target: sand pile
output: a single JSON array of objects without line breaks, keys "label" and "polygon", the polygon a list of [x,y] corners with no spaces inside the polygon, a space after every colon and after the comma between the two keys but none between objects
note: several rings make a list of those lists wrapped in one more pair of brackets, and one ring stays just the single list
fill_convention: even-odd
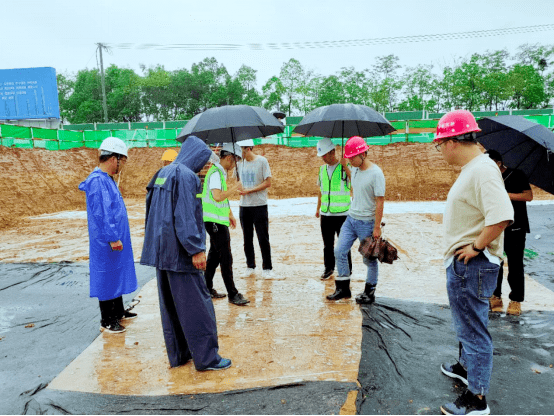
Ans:
[{"label": "sand pile", "polygon": [[[68,210],[86,210],[85,195],[78,190],[78,184],[87,177],[97,164],[97,150],[82,148],[63,151],[50,151],[42,149],[16,149],[0,147],[0,228],[14,226],[24,217]],[[371,160],[376,162],[383,170],[387,181],[387,201],[444,200],[459,171],[447,165],[431,144],[399,143],[386,146],[372,146],[369,152]],[[291,148],[273,145],[261,145],[255,151],[266,156],[272,169],[272,185],[268,196],[273,199],[316,196],[318,191],[316,181],[321,159],[317,157],[315,148]],[[165,148],[134,148],[129,150],[129,160],[121,177],[120,188],[125,198],[142,199],[146,192],[145,188],[151,177],[161,166],[160,158]],[[549,194],[534,188],[536,199],[552,198]]]}]

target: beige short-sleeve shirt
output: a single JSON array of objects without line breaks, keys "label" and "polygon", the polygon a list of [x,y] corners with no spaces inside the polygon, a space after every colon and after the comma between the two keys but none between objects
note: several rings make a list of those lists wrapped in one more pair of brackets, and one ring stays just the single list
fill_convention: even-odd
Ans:
[{"label": "beige short-sleeve shirt", "polygon": [[[462,167],[461,172],[448,194],[444,218],[444,236],[445,248],[444,255],[445,261],[453,256],[454,252],[460,247],[473,243],[485,227],[508,220],[513,223],[514,213],[512,205],[505,189],[501,173],[497,165],[485,153],[478,156]],[[503,254],[503,233],[487,246],[488,253],[501,259]]]}]

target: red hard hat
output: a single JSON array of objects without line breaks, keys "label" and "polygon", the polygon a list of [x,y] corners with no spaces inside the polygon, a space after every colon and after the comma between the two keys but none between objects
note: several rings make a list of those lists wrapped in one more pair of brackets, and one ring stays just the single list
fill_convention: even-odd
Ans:
[{"label": "red hard hat", "polygon": [[444,139],[459,136],[468,133],[481,131],[472,113],[466,110],[455,110],[444,115],[438,122],[436,133],[436,137],[433,141],[435,142]]},{"label": "red hard hat", "polygon": [[345,146],[345,158],[351,158],[355,156],[364,152],[369,149],[369,147],[363,138],[359,136],[352,136],[347,142]]}]

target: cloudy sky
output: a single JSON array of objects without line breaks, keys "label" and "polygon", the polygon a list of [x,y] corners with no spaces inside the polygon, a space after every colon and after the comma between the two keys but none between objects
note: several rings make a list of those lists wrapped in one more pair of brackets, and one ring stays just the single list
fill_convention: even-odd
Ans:
[{"label": "cloudy sky", "polygon": [[[506,48],[513,54],[519,45],[526,43],[554,44],[554,0],[419,0],[345,0],[339,1],[317,0],[278,1],[250,0],[213,0],[193,1],[143,0],[0,0],[2,20],[0,39],[0,69],[49,66],[63,73],[97,67],[96,43],[101,42],[114,46],[109,54],[104,54],[104,66],[113,64],[134,69],[140,74],[140,65],[153,66],[160,63],[168,70],[187,68],[207,57],[215,57],[233,75],[243,63],[258,70],[258,89],[273,75],[277,75],[282,65],[291,58],[298,59],[304,67],[322,75],[331,75],[344,66],[352,66],[359,70],[371,67],[377,56],[396,54],[402,65],[432,64],[437,68],[453,64],[454,60],[476,53]],[[498,30],[499,36],[473,37],[472,32]],[[417,36],[450,34],[467,33],[453,36],[431,36],[422,42],[413,42]],[[517,31],[510,29],[526,27]]]}]

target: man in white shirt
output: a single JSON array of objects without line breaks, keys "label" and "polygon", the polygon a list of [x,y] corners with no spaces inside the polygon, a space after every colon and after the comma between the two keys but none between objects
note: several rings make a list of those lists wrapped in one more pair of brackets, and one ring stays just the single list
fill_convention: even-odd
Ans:
[{"label": "man in white shirt", "polygon": [[482,415],[491,414],[485,397],[489,390],[493,359],[493,345],[491,336],[487,328],[488,320],[489,299],[495,289],[503,251],[502,232],[513,221],[514,213],[498,167],[487,155],[483,154],[475,139],[475,133],[480,130],[472,114],[465,110],[456,110],[444,115],[438,123],[435,145],[449,164],[462,167],[459,176],[449,192],[444,217],[444,263],[447,279],[447,289],[454,327],[461,347],[459,362],[454,364],[442,363],[441,370],[445,375],[462,381],[469,388],[454,401],[440,407],[444,414],[458,415],[477,414]]},{"label": "man in white shirt", "polygon": [[242,146],[243,160],[237,165],[240,181],[239,192],[241,196],[239,206],[239,216],[244,238],[244,248],[247,268],[244,276],[249,276],[255,273],[256,266],[253,239],[255,229],[260,247],[262,258],[262,277],[268,279],[277,278],[272,270],[271,249],[269,238],[268,201],[267,191],[271,184],[271,172],[269,164],[266,158],[253,152],[254,140],[245,140],[237,143]]}]

